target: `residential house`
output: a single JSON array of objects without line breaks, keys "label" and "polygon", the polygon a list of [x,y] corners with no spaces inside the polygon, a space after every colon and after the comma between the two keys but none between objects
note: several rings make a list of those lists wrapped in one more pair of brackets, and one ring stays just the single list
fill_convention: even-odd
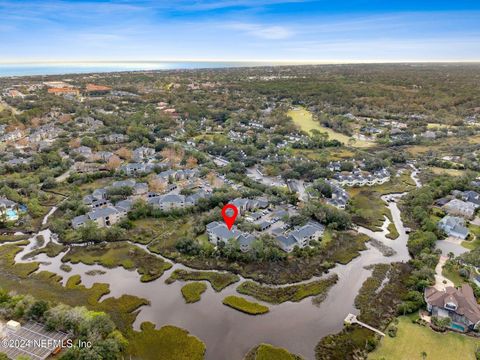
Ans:
[{"label": "residential house", "polygon": [[23,133],[20,129],[16,129],[3,135],[0,139],[0,141],[5,141],[5,142],[9,141],[12,142],[20,139],[23,137]]},{"label": "residential house", "polygon": [[15,202],[5,198],[0,198],[0,216],[1,218],[5,217],[5,219],[9,221],[13,221],[18,220],[18,204]]},{"label": "residential house", "polygon": [[78,96],[80,93],[79,89],[71,87],[64,87],[60,88],[54,87],[55,88],[50,88],[47,90],[49,94],[53,94],[59,96],[65,95],[69,95]]},{"label": "residential house", "polygon": [[108,94],[112,89],[111,87],[107,86],[98,85],[94,84],[87,84],[85,89],[86,93],[90,96],[100,96]]},{"label": "residential house", "polygon": [[455,216],[461,216],[465,218],[470,219],[474,216],[476,208],[474,204],[470,203],[457,199],[453,199],[443,206],[443,209],[449,214]]},{"label": "residential house", "polygon": [[81,155],[88,159],[91,158],[93,153],[91,148],[90,148],[86,146],[81,146],[77,148],[72,150],[72,152],[76,154]]},{"label": "residential house", "polygon": [[228,203],[236,206],[238,210],[241,215],[248,211],[252,211],[256,209],[264,209],[268,207],[269,206],[269,202],[267,200],[263,199],[251,199],[237,198],[232,201]]},{"label": "residential house", "polygon": [[111,206],[101,208],[92,210],[85,215],[75,217],[72,221],[72,228],[76,229],[84,225],[88,221],[92,221],[96,222],[99,227],[108,227],[118,222],[126,213],[121,209]]},{"label": "residential house", "polygon": [[128,163],[130,164],[126,164],[119,167],[119,171],[124,173],[129,176],[136,176],[143,175],[149,173],[153,171],[155,165],[153,164],[139,163]]},{"label": "residential house", "polygon": [[312,221],[303,226],[298,227],[289,233],[284,235],[277,236],[276,240],[279,245],[283,250],[287,252],[291,252],[295,246],[302,248],[309,246],[311,240],[317,240],[324,234],[325,227],[319,223]]},{"label": "residential house", "polygon": [[105,135],[103,139],[104,139],[105,142],[110,144],[117,143],[122,143],[127,141],[128,140],[128,136],[123,134],[113,133],[111,134]]},{"label": "residential house", "polygon": [[97,151],[93,156],[95,160],[103,162],[108,162],[111,157],[115,155],[111,152],[105,151]]},{"label": "residential house", "polygon": [[163,211],[169,211],[178,209],[182,209],[186,207],[186,199],[184,195],[167,194],[159,196],[148,198],[147,202],[157,208]]},{"label": "residential house", "polygon": [[148,160],[154,156],[156,151],[152,148],[144,147],[143,146],[138,148],[133,151],[132,160],[135,162],[142,162]]},{"label": "residential house", "polygon": [[480,207],[480,194],[474,191],[468,190],[470,191],[465,191],[461,193],[461,196],[463,200],[474,205],[476,209],[477,208]]},{"label": "residential house", "polygon": [[465,221],[463,218],[447,215],[438,222],[437,227],[445,232],[449,236],[465,240],[467,238],[469,231],[465,226]]},{"label": "residential house", "polygon": [[425,301],[427,305],[427,310],[434,316],[440,318],[449,318],[451,321],[449,328],[453,330],[465,332],[480,328],[480,307],[475,298],[472,287],[468,284],[464,284],[459,288],[447,287],[443,290],[438,290],[432,286],[425,289],[424,294]]},{"label": "residential house", "polygon": [[256,238],[251,234],[243,233],[234,226],[229,230],[227,226],[224,223],[216,222],[217,221],[207,224],[206,229],[209,240],[212,244],[216,245],[220,242],[227,243],[233,239],[238,241],[240,248],[241,252],[246,252],[250,250],[253,242]]}]

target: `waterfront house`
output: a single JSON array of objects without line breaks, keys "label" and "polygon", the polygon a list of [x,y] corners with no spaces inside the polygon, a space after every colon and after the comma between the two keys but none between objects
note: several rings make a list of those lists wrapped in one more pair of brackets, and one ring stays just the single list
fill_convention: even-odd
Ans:
[{"label": "waterfront house", "polygon": [[464,284],[459,288],[447,287],[443,290],[438,290],[432,286],[425,289],[424,294],[425,301],[427,305],[427,310],[434,316],[440,318],[450,318],[450,329],[462,332],[470,331],[478,328],[480,324],[480,307],[475,298],[472,287],[468,284]]},{"label": "waterfront house", "polygon": [[242,233],[234,226],[229,230],[225,224],[220,222],[215,221],[207,224],[206,229],[209,240],[212,244],[217,245],[220,241],[226,243],[232,239],[238,239]]},{"label": "waterfront house", "polygon": [[76,229],[84,225],[88,221],[92,221],[96,222],[98,226],[103,227],[108,227],[118,222],[126,213],[112,206],[108,206],[103,208],[93,210],[84,215],[78,216],[72,219],[72,228]]},{"label": "waterfront house", "polygon": [[18,204],[15,202],[5,198],[0,198],[0,218],[4,218],[9,221],[13,221],[18,220]]},{"label": "waterfront house", "polygon": [[294,230],[287,234],[277,236],[276,240],[279,246],[286,252],[291,252],[297,245],[300,249],[310,245],[310,241],[317,240],[323,235],[325,228],[324,226],[317,222],[311,221],[305,225],[300,227],[295,228]]}]

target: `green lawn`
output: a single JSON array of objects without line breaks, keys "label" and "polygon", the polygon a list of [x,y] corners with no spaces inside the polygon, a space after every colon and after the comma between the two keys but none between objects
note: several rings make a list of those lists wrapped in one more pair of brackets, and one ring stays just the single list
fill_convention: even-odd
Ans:
[{"label": "green lawn", "polygon": [[445,265],[442,269],[442,275],[453,282],[456,287],[460,286],[465,283],[465,279],[459,275],[459,268],[455,266],[449,266]]},{"label": "green lawn", "polygon": [[473,250],[479,247],[480,247],[480,226],[472,224],[468,224],[468,228],[470,232],[470,235],[467,240],[462,242],[461,245],[466,248],[470,250]]},{"label": "green lawn", "polygon": [[187,303],[192,303],[200,301],[201,298],[201,294],[205,292],[207,288],[206,284],[202,282],[195,282],[193,283],[189,283],[183,286],[181,289],[182,294],[184,298]]},{"label": "green lawn", "polygon": [[377,349],[369,355],[368,360],[413,360],[417,359],[422,360],[421,352],[426,352],[427,356],[426,359],[465,360],[475,360],[475,351],[480,342],[471,337],[451,332],[441,333],[437,333],[429,328],[411,322],[411,317],[400,317],[399,320],[397,336],[394,338],[387,336],[382,339]]},{"label": "green lawn", "polygon": [[434,174],[439,175],[444,175],[444,174],[452,176],[461,176],[465,175],[465,170],[451,169],[447,169],[436,167],[431,167],[429,168]]},{"label": "green lawn", "polygon": [[[288,111],[287,114],[302,130],[308,133],[313,129],[328,133],[330,139],[334,140],[338,140],[346,145],[349,143],[350,137],[344,134],[335,131],[329,128],[323,126],[318,122],[314,120],[311,112],[303,108],[298,107]],[[354,147],[369,147],[375,145],[375,143],[367,141],[357,140],[351,145]]]},{"label": "green lawn", "polygon": [[242,297],[235,296],[231,295],[233,296],[228,296],[223,300],[223,304],[232,308],[250,315],[258,315],[263,314],[269,312],[269,308],[268,307],[255,302],[251,302]]}]

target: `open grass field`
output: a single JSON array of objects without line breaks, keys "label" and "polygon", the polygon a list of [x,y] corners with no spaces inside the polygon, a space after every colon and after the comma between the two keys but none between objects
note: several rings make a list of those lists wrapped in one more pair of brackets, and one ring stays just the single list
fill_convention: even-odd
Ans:
[{"label": "open grass field", "polygon": [[458,176],[462,176],[466,173],[465,172],[464,170],[452,169],[447,169],[436,167],[431,167],[429,168],[434,174],[439,175],[443,175]]},{"label": "open grass field", "polygon": [[422,351],[427,354],[426,359],[470,360],[475,360],[475,351],[479,343],[476,339],[452,332],[441,333],[437,333],[427,327],[412,323],[411,317],[400,317],[399,320],[397,336],[394,338],[387,336],[382,339],[377,349],[369,355],[368,360],[375,360],[385,359],[392,360],[422,360]]},{"label": "open grass field", "polygon": [[204,343],[196,337],[191,335],[187,331],[177,327],[171,326],[165,326],[160,329],[155,329],[155,325],[149,322],[141,323],[141,332],[130,331],[127,337],[129,341],[129,347],[128,351],[131,355],[133,360],[155,360],[159,359],[166,360],[203,360],[206,348]]},{"label": "open grass field", "polygon": [[[330,139],[334,139],[348,145],[350,138],[349,136],[336,132],[329,128],[323,126],[318,122],[313,119],[311,112],[303,108],[298,107],[288,111],[287,115],[304,131],[308,133],[314,129],[318,130],[322,132],[327,132]],[[352,144],[353,147],[357,147],[361,148],[368,147],[375,145],[375,143],[367,141],[357,140]]]},{"label": "open grass field", "polygon": [[224,305],[228,306],[234,309],[245,313],[251,315],[258,315],[268,313],[270,309],[266,306],[253,302],[249,301],[242,297],[235,296],[231,295],[233,296],[228,296],[222,301]]},{"label": "open grass field", "polygon": [[350,159],[355,156],[355,152],[349,149],[352,148],[339,147],[341,148],[328,149],[330,148],[322,149],[291,149],[293,154],[299,156],[303,156],[313,161],[337,161],[341,160]]}]

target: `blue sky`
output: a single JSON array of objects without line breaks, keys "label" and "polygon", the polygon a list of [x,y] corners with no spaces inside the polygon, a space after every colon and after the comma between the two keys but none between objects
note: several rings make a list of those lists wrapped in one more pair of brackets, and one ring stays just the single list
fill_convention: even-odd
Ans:
[{"label": "blue sky", "polygon": [[205,60],[244,60],[328,62],[383,61],[480,61],[480,1],[364,0],[326,1],[304,0],[160,0],[120,1],[0,0],[0,62],[37,61],[67,61]]}]

